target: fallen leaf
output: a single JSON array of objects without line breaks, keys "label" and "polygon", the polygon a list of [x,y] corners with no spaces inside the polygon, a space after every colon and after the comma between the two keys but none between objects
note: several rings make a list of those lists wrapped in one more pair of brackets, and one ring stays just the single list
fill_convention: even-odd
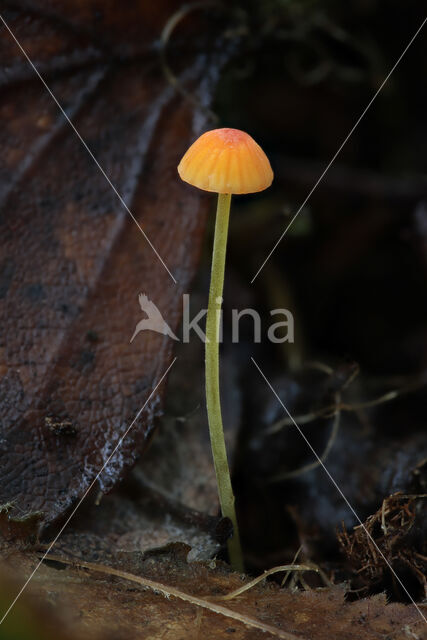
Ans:
[{"label": "fallen leaf", "polygon": [[[148,330],[129,342],[141,314],[137,295],[142,292],[152,299],[175,332],[182,312],[181,295],[187,290],[197,264],[208,201],[177,179],[176,164],[190,142],[207,123],[206,111],[176,92],[164,76],[156,46],[161,30],[176,9],[176,3],[166,1],[126,6],[92,0],[82,3],[65,2],[59,7],[55,2],[8,3],[3,17],[41,73],[99,164],[94,161],[2,24],[0,46],[4,72],[1,104],[0,243],[0,409],[2,418],[0,436],[0,504],[12,503],[11,518],[42,511],[44,525],[57,521],[86,491],[103,465],[107,465],[98,481],[102,490],[108,492],[144,451],[161,410],[162,389],[150,398],[150,394],[171,362],[173,340]],[[206,44],[206,52],[189,52],[178,57],[177,81],[202,104],[208,105],[226,53]],[[143,411],[111,461],[109,455],[143,406]],[[199,20],[186,21],[184,34],[199,29]],[[115,188],[134,217],[127,212]]]},{"label": "fallen leaf", "polygon": [[[55,603],[56,612],[68,621],[67,631],[77,636],[94,637],[104,633],[120,638],[130,637],[195,640],[204,636],[218,639],[230,637],[247,640],[258,638],[281,638],[287,640],[329,640],[336,637],[342,640],[390,638],[401,640],[426,638],[424,622],[415,607],[395,603],[387,605],[385,597],[381,595],[351,603],[344,601],[345,591],[341,586],[324,590],[292,593],[271,583],[259,584],[231,601],[221,600],[221,596],[243,584],[238,574],[230,574],[223,564],[213,569],[198,563],[187,563],[183,554],[177,555],[173,550],[156,557],[149,556],[141,560],[133,573],[107,566],[80,562],[73,566],[73,559],[56,557],[52,566],[43,565],[32,582],[31,595]],[[8,566],[32,567],[36,559],[33,555],[9,557]],[[14,617],[12,612],[9,624],[13,624]]]}]

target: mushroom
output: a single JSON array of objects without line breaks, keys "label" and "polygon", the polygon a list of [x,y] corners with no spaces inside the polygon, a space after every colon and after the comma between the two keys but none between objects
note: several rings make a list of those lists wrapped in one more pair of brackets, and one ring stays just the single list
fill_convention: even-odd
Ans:
[{"label": "mushroom", "polygon": [[212,261],[211,279],[206,326],[205,365],[206,400],[211,443],[222,515],[230,519],[233,526],[233,536],[228,542],[228,549],[231,565],[235,570],[243,571],[243,561],[228,462],[224,437],[220,403],[219,380],[219,334],[230,205],[232,194],[244,194],[262,191],[272,185],[273,173],[268,159],[258,144],[245,132],[230,128],[221,128],[206,132],[193,143],[183,157],[178,167],[178,172],[182,180],[202,190],[218,193],[218,199]]}]

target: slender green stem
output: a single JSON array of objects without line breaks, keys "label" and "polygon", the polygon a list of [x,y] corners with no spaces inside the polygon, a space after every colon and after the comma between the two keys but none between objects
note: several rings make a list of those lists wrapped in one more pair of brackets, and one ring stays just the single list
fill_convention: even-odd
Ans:
[{"label": "slender green stem", "polygon": [[207,410],[211,443],[222,515],[229,518],[233,525],[233,536],[228,542],[228,548],[231,565],[236,571],[243,571],[243,560],[235,508],[235,500],[232,488],[225,443],[221,412],[219,382],[219,335],[227,239],[231,196],[230,194],[219,194],[216,219],[210,288],[206,328],[206,356],[205,365]]}]

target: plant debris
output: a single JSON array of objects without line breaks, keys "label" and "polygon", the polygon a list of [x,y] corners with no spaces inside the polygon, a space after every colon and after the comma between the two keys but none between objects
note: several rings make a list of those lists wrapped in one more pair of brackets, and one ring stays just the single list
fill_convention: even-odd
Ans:
[{"label": "plant debris", "polygon": [[[338,537],[339,542],[350,563],[354,576],[354,588],[370,593],[376,587],[382,589],[385,583],[391,584],[398,597],[405,597],[401,585],[390,572],[390,566],[401,576],[404,584],[413,585],[414,580],[419,585],[418,589],[412,589],[412,596],[417,600],[427,598],[427,523],[425,502],[427,495],[406,495],[402,493],[395,493],[384,500],[380,509],[366,520],[364,524],[355,527],[350,535],[344,526]],[[377,546],[373,544],[366,532],[370,534]]]},{"label": "plant debris", "polygon": [[[230,600],[220,599],[243,584],[241,576],[231,573],[220,562],[215,569],[199,563],[187,563],[183,554],[171,549],[159,556],[148,556],[132,570],[84,562],[56,555],[41,566],[27,594],[26,606],[37,607],[38,599],[48,600],[53,615],[60,616],[64,637],[74,637],[118,639],[130,637],[196,640],[204,636],[219,639],[232,637],[241,640],[252,640],[256,638],[294,640],[329,640],[336,637],[345,640],[371,640],[379,638],[401,640],[426,638],[423,629],[423,621],[414,607],[395,603],[388,604],[383,594],[350,603],[345,602],[345,589],[338,587],[319,591],[293,592],[271,583],[256,585]],[[1,573],[8,575],[18,567],[30,571],[39,556],[15,556],[9,558]],[[7,630],[12,630],[17,623],[18,612],[11,611]]]}]

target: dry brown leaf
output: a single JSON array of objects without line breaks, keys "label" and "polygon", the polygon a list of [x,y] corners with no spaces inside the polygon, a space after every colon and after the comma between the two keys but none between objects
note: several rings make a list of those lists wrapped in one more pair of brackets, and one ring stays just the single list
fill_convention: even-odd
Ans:
[{"label": "dry brown leaf", "polygon": [[[124,4],[111,1],[59,2],[35,0],[29,3],[9,2],[3,15],[109,177],[176,279],[175,284],[52,99],[3,25],[0,30],[0,53],[4,67],[0,112],[2,116],[0,190],[0,417],[0,504],[11,504],[10,516],[14,518],[41,511],[43,524],[57,520],[84,493],[170,363],[173,340],[148,330],[129,343],[137,322],[142,318],[137,295],[144,291],[155,303],[175,332],[182,312],[181,298],[195,271],[201,244],[207,200],[202,205],[200,196],[177,179],[176,165],[185,148],[206,123],[206,113],[178,94],[165,78],[155,44],[164,25],[176,9],[174,2]],[[103,491],[109,490],[145,449],[161,409],[161,393],[157,393],[148,403],[117,455],[109,462],[99,481]],[[208,105],[223,55],[190,53],[180,56],[176,71],[179,81]],[[198,28],[193,19],[187,20],[183,31]]]},{"label": "dry brown leaf", "polygon": [[[146,557],[138,567],[140,575],[123,572],[104,565],[86,565],[91,568],[66,567],[60,561],[55,568],[43,565],[31,583],[31,593],[55,603],[55,610],[67,619],[70,631],[77,637],[95,637],[104,631],[118,638],[126,637],[168,640],[210,638],[230,638],[253,640],[257,638],[280,638],[307,640],[369,640],[401,640],[426,638],[425,624],[414,607],[400,604],[387,604],[385,597],[381,595],[351,603],[344,602],[345,590],[339,587],[324,590],[294,593],[280,589],[274,584],[259,584],[230,602],[219,602],[217,596],[228,592],[242,584],[240,575],[229,573],[222,564],[213,570],[199,563],[187,564],[184,555],[171,551],[163,555]],[[38,559],[35,555],[9,557],[8,564],[28,571]]]}]

